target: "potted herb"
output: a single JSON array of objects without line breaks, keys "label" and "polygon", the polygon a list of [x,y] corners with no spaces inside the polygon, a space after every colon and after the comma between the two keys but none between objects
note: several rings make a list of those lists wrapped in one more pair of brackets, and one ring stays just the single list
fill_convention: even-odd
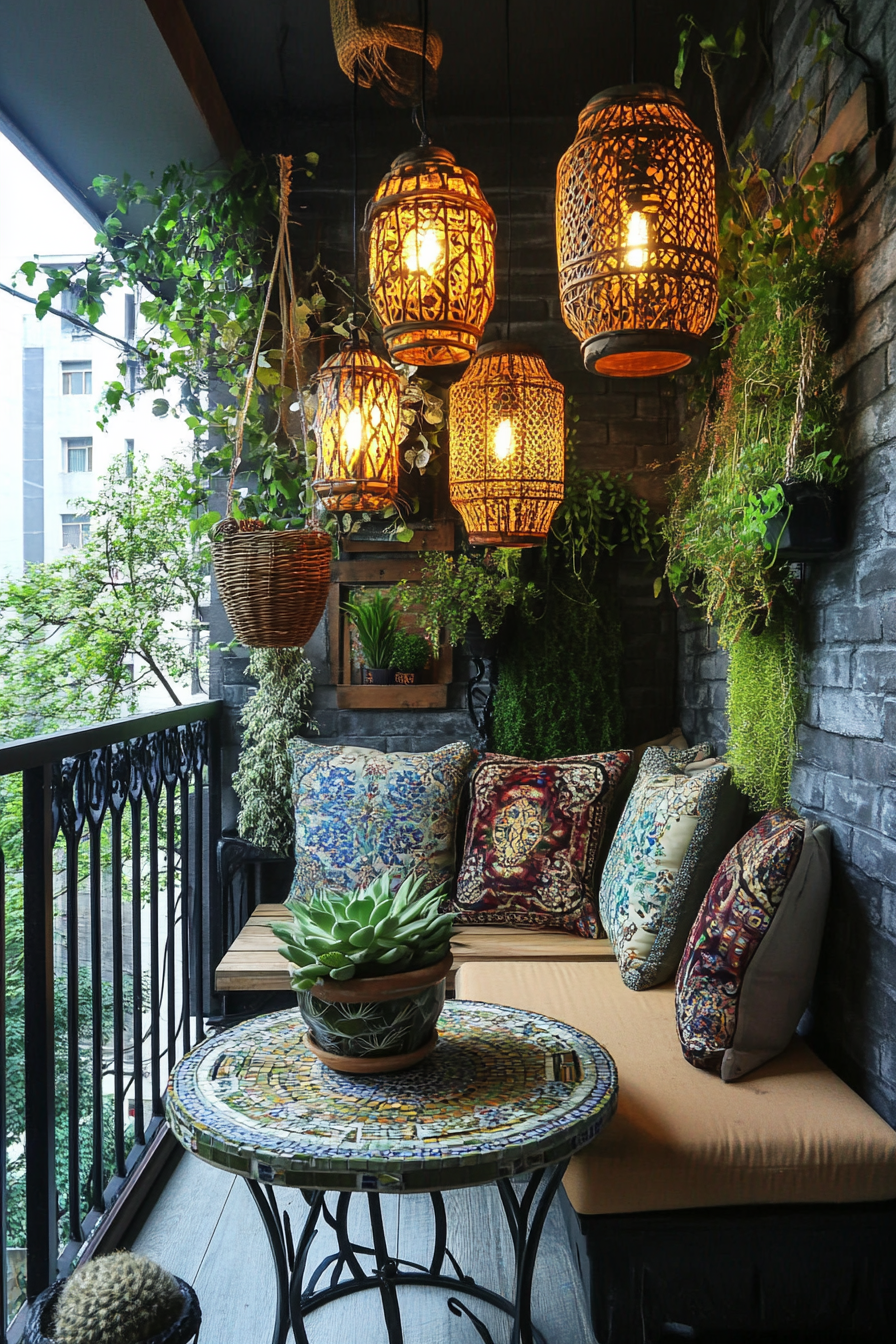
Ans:
[{"label": "potted herb", "polygon": [[481,555],[432,553],[424,559],[419,580],[412,584],[404,580],[398,585],[400,601],[403,607],[422,606],[425,613],[426,630],[434,648],[438,644],[441,628],[445,628],[450,643],[455,646],[466,643],[472,656],[488,657],[493,655],[474,652],[470,641],[493,640],[498,633],[508,610],[529,600],[535,593],[534,583],[524,583],[514,571],[519,552],[487,551]]},{"label": "potted herb", "polygon": [[355,625],[364,660],[363,679],[365,684],[383,685],[391,683],[393,650],[398,628],[398,616],[394,598],[391,592],[379,591],[366,598],[351,598],[342,609]]},{"label": "potted herb", "polygon": [[25,1344],[186,1344],[196,1336],[201,1322],[200,1304],[192,1287],[144,1256],[119,1251],[78,1266],[69,1278],[59,1279],[36,1298],[30,1310],[24,1337]]},{"label": "potted herb", "polygon": [[399,630],[394,641],[391,663],[394,683],[400,685],[413,685],[417,683],[422,672],[432,656],[432,650],[429,641],[422,635],[408,631]]},{"label": "potted herb", "polygon": [[408,875],[392,895],[392,873],[387,870],[366,888],[346,893],[316,891],[308,902],[290,901],[293,922],[273,924],[273,932],[282,944],[280,952],[291,964],[290,978],[309,1032],[308,1044],[327,1066],[346,1072],[388,1072],[410,1067],[428,1055],[438,1042],[435,1026],[445,999],[445,979],[451,965],[450,939],[455,915],[439,913],[444,887],[423,891],[427,878]]}]

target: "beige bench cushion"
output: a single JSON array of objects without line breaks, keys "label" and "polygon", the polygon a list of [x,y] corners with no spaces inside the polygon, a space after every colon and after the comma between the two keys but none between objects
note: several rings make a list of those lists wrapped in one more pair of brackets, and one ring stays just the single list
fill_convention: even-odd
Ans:
[{"label": "beige bench cushion", "polygon": [[783,1054],[733,1084],[690,1066],[682,1056],[675,1025],[673,983],[636,994],[625,987],[614,962],[471,963],[459,969],[457,995],[539,1011],[587,1032],[604,1045],[616,1061],[620,1082],[618,1112],[604,1133],[572,1160],[564,1183],[573,1206],[582,1215],[758,1203],[886,1200],[896,1197],[896,1134],[865,1102],[831,1072],[803,1042],[795,1039]]}]

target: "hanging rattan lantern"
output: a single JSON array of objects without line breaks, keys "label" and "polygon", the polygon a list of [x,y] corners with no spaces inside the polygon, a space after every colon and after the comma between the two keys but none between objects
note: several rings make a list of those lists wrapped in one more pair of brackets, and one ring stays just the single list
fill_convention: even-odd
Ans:
[{"label": "hanging rattan lantern", "polygon": [[459,381],[450,390],[450,453],[449,486],[451,503],[459,510],[472,544],[524,547],[544,543],[555,511],[564,494],[565,443],[563,386],[551,377],[541,356],[531,346],[504,340],[482,346]]},{"label": "hanging rattan lantern", "polygon": [[689,117],[679,96],[659,86],[637,84],[607,90],[593,98],[580,114],[578,137],[559,163],[556,211],[561,306],[564,321],[579,339],[587,368],[600,374],[632,377],[674,372],[701,358],[717,306],[718,235],[715,201],[713,150]]},{"label": "hanging rattan lantern", "polygon": [[400,400],[399,376],[393,368],[366,345],[350,340],[320,366],[318,386],[318,406],[313,427],[317,443],[317,460],[313,488],[328,511],[379,511],[393,501],[398,494]]},{"label": "hanging rattan lantern", "polygon": [[480,341],[495,298],[494,261],[495,217],[473,173],[457,165],[452,154],[443,149],[427,145],[396,158],[368,207],[366,221],[371,300],[382,323],[386,345],[393,358],[414,366],[445,365],[469,360]]}]

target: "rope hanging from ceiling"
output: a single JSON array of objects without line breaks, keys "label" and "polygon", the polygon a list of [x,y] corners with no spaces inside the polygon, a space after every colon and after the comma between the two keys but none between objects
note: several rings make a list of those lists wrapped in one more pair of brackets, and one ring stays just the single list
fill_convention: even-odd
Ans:
[{"label": "rope hanging from ceiling", "polygon": [[[394,106],[420,104],[420,69],[424,35],[420,27],[396,19],[365,22],[358,16],[358,0],[330,0],[331,21],[338,62],[344,74],[366,88],[376,85],[386,102]],[[439,35],[429,30],[426,39],[426,59],[434,74],[427,81],[429,93],[435,91],[435,74],[442,60],[443,45]]]}]

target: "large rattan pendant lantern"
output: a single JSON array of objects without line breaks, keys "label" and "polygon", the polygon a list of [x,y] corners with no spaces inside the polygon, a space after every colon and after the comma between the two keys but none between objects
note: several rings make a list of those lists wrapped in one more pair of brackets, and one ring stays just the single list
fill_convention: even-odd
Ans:
[{"label": "large rattan pendant lantern", "polygon": [[564,391],[562,385],[551,377],[541,356],[531,346],[503,340],[482,346],[461,379],[450,390],[450,499],[462,516],[471,543],[477,545],[522,547],[542,544],[546,540],[551,521],[564,493]]},{"label": "large rattan pendant lantern", "polygon": [[358,333],[320,366],[318,385],[318,406],[313,427],[317,444],[317,460],[313,488],[328,510],[356,512],[382,510],[398,495],[400,388],[398,373],[360,339]]},{"label": "large rattan pendant lantern", "polygon": [[577,138],[558,167],[556,214],[561,304],[563,319],[579,340],[587,369],[604,375],[634,377],[673,372],[702,357],[717,305],[718,238],[712,149],[675,94],[659,85],[636,84],[605,90],[590,101],[580,115]]},{"label": "large rattan pendant lantern", "polygon": [[494,253],[495,217],[474,174],[456,163],[451,152],[428,144],[396,158],[368,207],[366,225],[371,300],[382,323],[386,345],[393,358],[414,366],[446,365],[469,360],[480,340],[495,300]]}]

